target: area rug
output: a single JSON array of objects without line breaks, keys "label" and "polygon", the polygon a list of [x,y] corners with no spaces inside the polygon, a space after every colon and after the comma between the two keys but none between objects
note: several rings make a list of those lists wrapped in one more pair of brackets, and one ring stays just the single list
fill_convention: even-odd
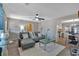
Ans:
[{"label": "area rug", "polygon": [[55,56],[61,52],[65,47],[56,43],[51,43],[46,46],[46,50],[44,50],[44,45],[42,43],[40,48],[39,46],[39,44],[38,42],[35,46],[35,47],[28,49],[27,49],[23,51],[20,49],[19,49],[21,57],[22,56]]}]

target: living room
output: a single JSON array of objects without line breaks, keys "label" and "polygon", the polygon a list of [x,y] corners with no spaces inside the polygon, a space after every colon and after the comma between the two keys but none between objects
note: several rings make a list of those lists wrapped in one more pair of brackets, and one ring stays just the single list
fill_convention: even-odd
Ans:
[{"label": "living room", "polygon": [[[77,19],[79,17],[79,13],[78,10],[79,10],[78,6],[79,4],[77,3],[73,4],[72,2],[72,4],[66,3],[68,4],[61,3],[63,4],[59,3],[30,3],[7,3],[5,4],[4,2],[3,7],[3,9],[5,13],[5,20],[6,18],[4,25],[5,23],[5,28],[2,28],[6,31],[5,32],[7,39],[7,44],[4,46],[0,46],[3,47],[4,47],[2,53],[2,55],[13,56],[63,56],[61,55],[66,56],[70,56],[74,54],[70,53],[70,47],[72,48],[68,43],[68,34],[70,30],[69,28],[71,28],[74,26],[70,26],[76,24],[75,27],[78,26],[78,22],[79,23]],[[68,21],[69,20],[71,21]],[[77,30],[78,32],[78,29]],[[76,56],[76,53],[75,54]]]}]

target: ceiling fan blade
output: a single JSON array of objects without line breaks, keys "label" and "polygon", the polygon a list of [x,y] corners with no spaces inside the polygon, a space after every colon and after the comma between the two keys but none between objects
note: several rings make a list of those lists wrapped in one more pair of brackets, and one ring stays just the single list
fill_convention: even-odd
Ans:
[{"label": "ceiling fan blade", "polygon": [[40,20],[46,20],[43,18],[37,18]]},{"label": "ceiling fan blade", "polygon": [[36,13],[35,19],[37,19],[41,21],[42,20],[46,20],[44,18],[40,18],[38,13],[37,15]]}]

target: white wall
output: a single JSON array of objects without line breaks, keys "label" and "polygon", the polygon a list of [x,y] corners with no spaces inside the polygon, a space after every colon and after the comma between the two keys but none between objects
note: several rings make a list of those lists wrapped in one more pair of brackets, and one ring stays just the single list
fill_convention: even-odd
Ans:
[{"label": "white wall", "polygon": [[[55,40],[56,34],[56,20],[51,19],[47,19],[49,20],[46,20],[42,22],[37,23],[35,22],[31,22],[33,25],[33,29],[34,33],[36,31],[41,31],[41,27],[42,29],[42,33],[45,34],[46,34],[47,29],[50,29],[51,33],[49,34],[51,39]],[[19,25],[23,25],[22,24],[24,25],[30,22],[26,21],[20,20],[10,19],[9,19],[9,27],[10,31],[17,33],[19,33],[20,30]]]},{"label": "white wall", "polygon": [[[48,18],[41,22],[36,23],[38,22],[31,22],[33,25],[33,29],[34,33],[36,31],[41,31],[41,27],[42,29],[42,33],[45,34],[46,34],[47,29],[50,29],[51,33],[49,34],[51,39],[55,40],[56,38],[56,26],[59,24],[61,24],[61,21],[66,20],[73,19],[71,18],[76,18],[76,16],[75,15],[72,15],[68,16],[62,17],[55,19]],[[19,31],[19,25],[30,23],[28,21],[18,20],[13,19],[9,19],[9,29],[14,32],[18,33]]]},{"label": "white wall", "polygon": [[[55,40],[56,34],[56,20],[50,19],[52,20],[46,20],[40,23],[39,24],[39,31],[40,31],[44,34],[46,34],[48,28],[49,30],[50,28],[50,32],[52,33],[47,34],[51,36],[49,37],[53,40]],[[42,31],[41,29],[42,27]]]},{"label": "white wall", "polygon": [[11,19],[9,19],[9,31],[17,33],[21,32],[20,31],[20,25],[26,25],[28,23],[32,23],[33,25],[33,29],[34,33],[36,31],[38,31],[38,23],[34,22],[25,21],[21,20]]},{"label": "white wall", "polygon": [[57,32],[57,25],[60,25],[62,21],[73,19],[78,17],[77,16],[76,14],[72,14],[74,15],[69,15],[61,17],[54,19],[49,18],[44,21],[40,23],[39,22],[39,27],[38,31],[41,31],[41,27],[42,29],[42,33],[45,34],[48,28],[50,29],[51,33],[49,34],[52,40],[53,38],[53,40],[56,39],[57,35],[56,37],[57,33],[56,30]]}]

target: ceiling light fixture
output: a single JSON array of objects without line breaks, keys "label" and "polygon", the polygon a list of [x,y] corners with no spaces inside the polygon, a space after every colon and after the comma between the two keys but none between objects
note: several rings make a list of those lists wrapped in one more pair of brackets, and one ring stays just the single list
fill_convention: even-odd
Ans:
[{"label": "ceiling light fixture", "polygon": [[42,21],[46,19],[39,17],[39,13],[38,15],[37,13],[34,20],[41,21]]},{"label": "ceiling light fixture", "polygon": [[36,20],[38,21],[39,16],[37,15],[39,14],[36,14],[35,19]]}]

